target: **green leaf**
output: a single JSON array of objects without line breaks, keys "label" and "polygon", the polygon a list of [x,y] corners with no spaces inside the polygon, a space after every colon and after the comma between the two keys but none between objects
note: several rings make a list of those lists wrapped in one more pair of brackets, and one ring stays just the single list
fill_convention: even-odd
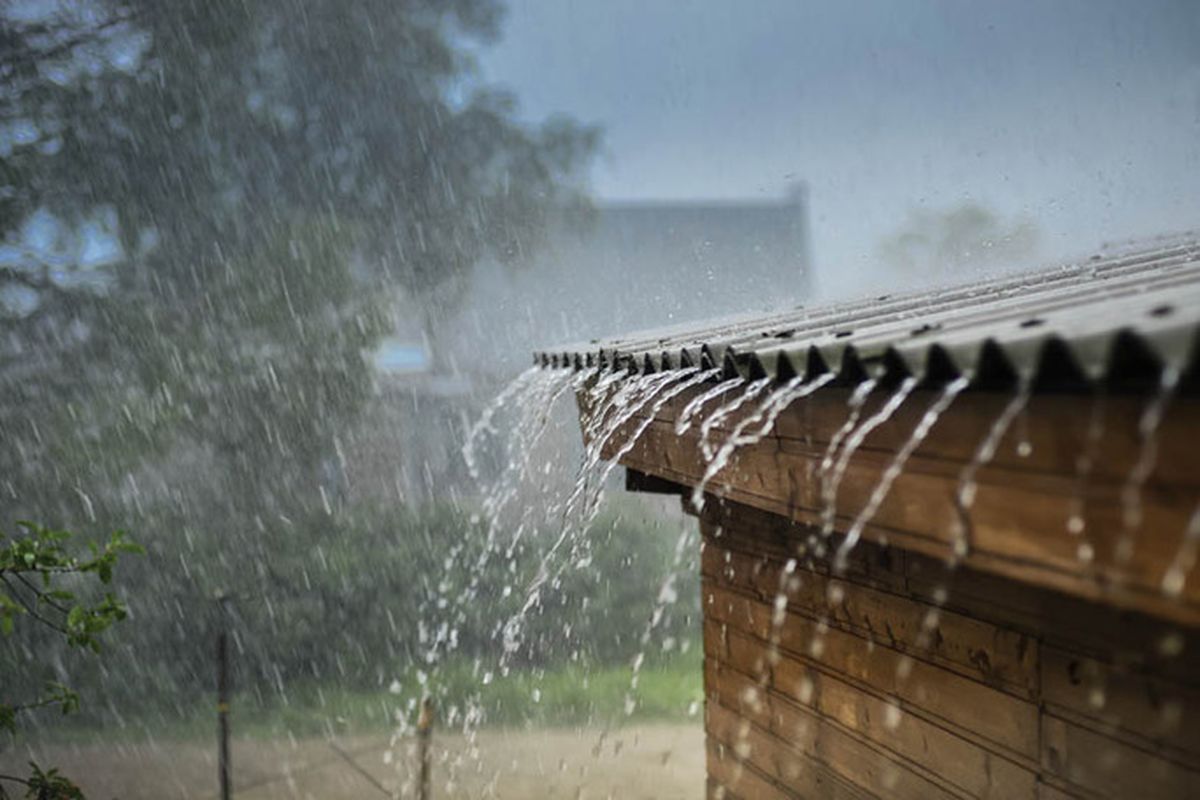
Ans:
[{"label": "green leaf", "polygon": [[83,627],[86,619],[87,613],[84,607],[77,605],[70,609],[67,618],[67,625],[69,629],[79,629]]}]

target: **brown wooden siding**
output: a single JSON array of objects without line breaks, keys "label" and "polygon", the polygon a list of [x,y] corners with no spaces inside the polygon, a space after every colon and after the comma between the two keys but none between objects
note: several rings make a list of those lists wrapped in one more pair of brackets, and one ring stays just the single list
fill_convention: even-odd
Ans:
[{"label": "brown wooden siding", "polygon": [[[1137,424],[1148,400],[1116,395],[1103,401],[1103,426],[1098,440],[1089,439],[1092,400],[1051,395],[1034,397],[1001,442],[994,459],[978,473],[978,490],[968,516],[972,547],[966,563],[977,571],[1169,618],[1186,625],[1200,626],[1200,579],[1188,580],[1177,598],[1165,595],[1162,577],[1177,554],[1200,492],[1194,434],[1200,424],[1200,405],[1189,395],[1170,405],[1154,443],[1154,467],[1140,494],[1142,522],[1127,530],[1121,497],[1132,466],[1145,455]],[[940,559],[950,555],[960,512],[954,500],[963,470],[1009,397],[968,392],[959,397],[912,456],[863,534],[863,538]],[[733,501],[808,525],[820,524],[825,503],[821,495],[820,465],[830,439],[846,420],[846,390],[825,389],[792,404],[761,443],[741,449],[711,484],[711,490]],[[881,476],[937,394],[916,391],[890,419],[872,432],[850,460],[837,492],[835,528],[845,531],[877,486]],[[686,487],[697,485],[707,465],[698,445],[697,423],[681,436],[675,432],[674,420],[695,391],[687,391],[661,408],[621,463],[639,472]],[[713,441],[719,444],[757,404],[749,403],[714,430]],[[1082,536],[1068,534],[1066,522],[1079,503],[1087,526]],[[864,407],[863,420],[876,411],[891,392],[879,389]],[[1092,470],[1081,477],[1076,462],[1084,451],[1096,456]],[[628,435],[620,433],[610,438],[605,456],[612,456]],[[1079,557],[1083,543],[1091,549],[1091,559]]]},{"label": "brown wooden siding", "polygon": [[[823,561],[808,559],[787,570],[788,560],[810,531],[784,519],[747,506],[713,500],[701,520],[709,796],[731,798],[1159,798],[1200,796],[1200,661],[1186,632],[1162,620],[1118,610],[967,569],[951,571],[929,557],[864,543],[855,551],[849,571],[835,577]],[[775,614],[781,586],[786,603]]]}]

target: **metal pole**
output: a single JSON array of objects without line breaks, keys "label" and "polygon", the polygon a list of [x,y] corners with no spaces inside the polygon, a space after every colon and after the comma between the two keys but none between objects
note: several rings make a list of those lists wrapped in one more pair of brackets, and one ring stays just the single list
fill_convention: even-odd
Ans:
[{"label": "metal pole", "polygon": [[218,701],[217,706],[219,729],[219,742],[218,763],[221,800],[231,800],[231,768],[229,744],[229,693],[230,687],[228,665],[227,633],[224,627],[224,616],[222,612],[221,627],[217,641],[218,680],[217,685]]},{"label": "metal pole", "polygon": [[432,754],[430,748],[434,716],[432,699],[425,697],[422,702],[421,710],[417,725],[418,743],[420,763],[419,772],[419,800],[430,800],[430,778]]}]

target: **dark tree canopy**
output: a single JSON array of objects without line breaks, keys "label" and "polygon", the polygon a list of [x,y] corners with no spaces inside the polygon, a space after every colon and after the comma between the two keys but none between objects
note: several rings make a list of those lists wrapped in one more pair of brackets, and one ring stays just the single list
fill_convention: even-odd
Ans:
[{"label": "dark tree canopy", "polygon": [[[325,490],[345,432],[371,397],[373,351],[402,313],[426,314],[432,297],[452,298],[478,261],[513,259],[538,244],[548,218],[586,205],[582,176],[597,143],[597,131],[560,118],[535,126],[519,121],[512,96],[480,86],[471,53],[498,35],[503,8],[494,0],[74,0],[0,2],[0,441],[0,504],[6,524],[28,517],[56,526],[128,528],[148,549],[130,580],[137,641],[113,650],[111,674],[138,671],[137,691],[194,684],[207,672],[206,618],[217,590],[251,598],[241,611],[261,650],[246,654],[270,680],[344,667],[351,642],[329,649],[330,635],[348,635],[332,611],[387,583],[365,569],[394,551],[391,570],[438,562],[430,543],[441,534],[400,508],[367,531],[331,516]],[[19,674],[24,643],[0,644],[0,672]]]},{"label": "dark tree canopy", "polygon": [[[0,460],[10,496],[21,504],[46,491],[62,502],[63,487],[120,481],[129,465],[184,439],[201,443],[225,464],[229,492],[249,511],[313,495],[303,479],[274,480],[266,463],[288,463],[310,473],[331,448],[337,427],[361,405],[370,377],[364,356],[387,330],[389,297],[419,297],[463,279],[481,258],[509,259],[536,245],[549,214],[583,203],[580,175],[596,144],[596,132],[560,118],[532,128],[517,121],[512,97],[477,85],[470,48],[497,36],[503,8],[492,0],[205,0],[49,0],[40,6],[21,3],[0,10],[0,226],[11,256],[0,264],[2,406],[0,424],[13,447]],[[36,217],[54,219],[60,247],[32,246],[24,233]],[[120,245],[99,265],[79,262],[100,238]]]}]

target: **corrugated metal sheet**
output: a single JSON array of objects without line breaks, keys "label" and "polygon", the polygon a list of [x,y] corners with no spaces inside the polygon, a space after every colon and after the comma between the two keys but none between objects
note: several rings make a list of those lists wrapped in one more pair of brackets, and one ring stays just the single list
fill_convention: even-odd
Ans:
[{"label": "corrugated metal sheet", "polygon": [[719,366],[747,377],[811,378],[832,370],[845,385],[870,377],[890,380],[913,376],[927,384],[939,384],[965,375],[976,388],[1005,388],[1027,379],[1037,388],[1066,390],[1103,383],[1115,388],[1140,388],[1160,382],[1164,369],[1176,370],[1186,383],[1196,383],[1200,324],[1200,238],[1192,236],[1105,258],[1095,257],[1084,263],[937,290],[876,298],[827,307],[730,319],[701,326],[669,328],[535,353],[535,363],[545,366],[597,366],[645,372],[689,366]]}]

